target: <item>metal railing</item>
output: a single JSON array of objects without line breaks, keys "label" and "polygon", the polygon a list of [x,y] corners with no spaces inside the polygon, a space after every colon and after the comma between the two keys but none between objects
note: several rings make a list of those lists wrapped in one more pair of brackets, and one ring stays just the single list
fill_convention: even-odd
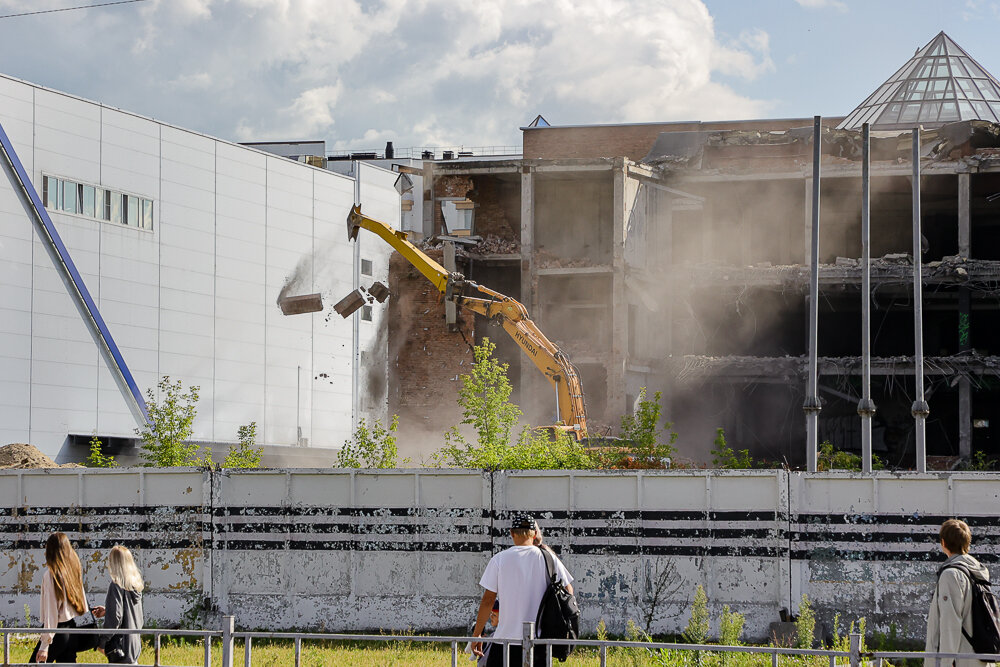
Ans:
[{"label": "metal railing", "polygon": [[[515,145],[493,145],[491,146],[431,146],[394,148],[393,157],[387,159],[446,159],[442,157],[447,153],[451,154],[451,158],[514,156],[520,155],[522,151],[521,146]],[[327,155],[328,159],[348,159],[354,156],[360,159],[385,159],[384,147],[352,150],[336,151],[329,151]],[[430,158],[424,158],[424,153],[430,153]],[[359,156],[369,156],[364,158]]]},{"label": "metal railing", "polygon": [[[34,663],[11,661],[11,640],[13,635],[39,635],[43,633],[95,635],[144,635],[153,637],[154,665],[161,667],[188,667],[181,665],[169,665],[161,661],[162,636],[177,637],[191,637],[202,638],[204,643],[204,660],[202,664],[206,667],[211,666],[212,638],[225,638],[227,626],[232,635],[232,617],[224,617],[223,630],[192,630],[151,628],[147,629],[59,628],[1,628],[3,667],[29,665]],[[223,639],[223,664],[232,665],[231,644],[227,663],[226,643]],[[50,663],[57,664],[92,665],[104,665],[108,663],[76,663]]]},{"label": "metal railing", "polygon": [[[789,648],[773,646],[735,646],[637,641],[535,639],[535,623],[523,623],[521,639],[485,639],[503,651],[503,667],[520,667],[510,663],[510,646],[521,649],[521,667],[552,667],[554,646],[569,645],[596,649],[599,667],[606,667],[609,649],[641,648],[650,651],[681,651],[727,653],[762,654],[771,656],[771,667],[778,667],[780,656],[813,656],[827,659],[830,667],[844,666],[861,667],[863,662],[874,663],[874,667],[882,667],[886,660],[934,658],[936,667],[945,667],[957,659],[973,659],[985,662],[1000,662],[1000,654],[902,652],[896,651],[861,651],[862,635],[854,634],[849,635],[850,647],[848,651]],[[449,636],[275,632],[235,632],[233,616],[224,616],[221,630],[123,629],[65,628],[0,628],[3,644],[3,667],[32,664],[10,661],[10,647],[12,635],[34,635],[49,633],[103,635],[124,634],[152,635],[154,640],[154,667],[192,667],[167,665],[161,661],[161,637],[201,637],[204,643],[203,667],[212,665],[212,640],[218,638],[221,642],[221,667],[233,667],[237,640],[243,641],[244,667],[252,667],[254,639],[293,640],[294,667],[301,667],[304,641],[343,641],[406,642],[450,645],[450,666],[458,667],[464,644],[483,641],[483,638]],[[544,654],[544,660],[537,664],[534,658],[536,650]],[[77,663],[88,667],[105,663]]]}]

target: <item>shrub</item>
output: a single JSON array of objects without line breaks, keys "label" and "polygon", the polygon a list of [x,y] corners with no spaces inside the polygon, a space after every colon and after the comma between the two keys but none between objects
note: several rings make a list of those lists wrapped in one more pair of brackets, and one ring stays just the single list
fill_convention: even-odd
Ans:
[{"label": "shrub", "polygon": [[712,462],[715,467],[726,469],[749,469],[753,467],[753,462],[748,449],[735,451],[728,446],[723,428],[717,428],[717,433],[714,442],[714,447],[711,453],[713,455]]},{"label": "shrub", "polygon": [[[819,447],[817,462],[817,470],[824,471],[839,469],[861,471],[861,456],[850,452],[835,449],[833,444],[829,440],[825,440]],[[872,454],[872,470],[884,469],[884,464],[877,456]]]},{"label": "shrub", "polygon": [[691,616],[682,634],[686,642],[693,644],[704,644],[708,638],[710,627],[710,618],[707,605],[707,596],[700,583],[697,587],[691,608]]},{"label": "shrub", "polygon": [[745,622],[744,616],[740,613],[731,611],[729,605],[724,605],[719,626],[719,643],[725,646],[739,646]]},{"label": "shrub", "polygon": [[393,415],[391,422],[387,428],[374,418],[370,423],[363,419],[354,432],[351,439],[346,440],[337,455],[337,466],[344,468],[372,468],[381,469],[397,467],[398,453],[395,434],[398,428],[398,415]]},{"label": "shrub", "polygon": [[262,447],[256,447],[256,422],[250,422],[249,424],[240,426],[238,430],[239,444],[230,449],[222,463],[223,468],[239,468],[248,469],[260,467],[260,463],[263,451]]},{"label": "shrub", "polygon": [[152,389],[147,389],[147,404],[149,420],[144,426],[135,430],[143,443],[140,454],[147,465],[161,467],[212,465],[211,453],[207,452],[204,457],[198,457],[199,445],[186,442],[193,432],[192,425],[197,413],[196,405],[199,399],[199,386],[190,386],[185,394],[181,380],[171,384],[169,376],[164,376],[157,385],[162,398],[158,402]]},{"label": "shrub", "polygon": [[672,422],[664,420],[661,430],[660,423],[662,415],[661,392],[655,392],[652,400],[647,400],[647,388],[641,388],[636,410],[621,417],[621,435],[622,445],[602,452],[595,462],[601,468],[647,469],[661,469],[669,466],[671,458],[677,451],[674,445],[678,437],[677,433],[672,431]]},{"label": "shrub", "polygon": [[113,455],[105,455],[102,450],[103,442],[94,435],[90,441],[89,446],[90,446],[88,458],[86,463],[87,467],[102,468],[114,468],[119,466]]},{"label": "shrub", "polygon": [[796,647],[799,648],[809,649],[813,647],[816,621],[815,613],[809,600],[807,595],[803,594],[799,606],[799,614],[796,620],[796,634],[797,638]]},{"label": "shrub", "polygon": [[471,372],[461,377],[458,401],[464,416],[462,423],[473,427],[477,437],[473,443],[467,440],[456,425],[445,434],[446,445],[431,457],[432,463],[438,465],[492,470],[537,469],[584,469],[594,467],[593,457],[570,435],[561,432],[551,437],[523,426],[513,442],[512,437],[518,426],[522,412],[518,406],[509,401],[512,390],[507,374],[508,365],[498,362],[492,355],[496,347],[487,337],[474,349],[475,360]]},{"label": "shrub", "polygon": [[980,450],[975,452],[970,459],[961,469],[973,471],[991,471],[996,469],[997,460],[988,457],[984,451]]}]

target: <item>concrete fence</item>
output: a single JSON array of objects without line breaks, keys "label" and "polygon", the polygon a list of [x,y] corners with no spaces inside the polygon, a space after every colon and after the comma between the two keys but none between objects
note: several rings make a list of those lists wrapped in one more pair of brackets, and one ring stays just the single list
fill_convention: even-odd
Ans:
[{"label": "concrete fence", "polygon": [[101,604],[107,581],[104,558],[117,542],[134,549],[148,585],[145,602],[146,617],[161,624],[231,613],[240,628],[309,629],[343,632],[383,629],[450,630],[466,628],[475,614],[481,572],[492,554],[507,546],[506,517],[513,510],[531,510],[577,580],[585,630],[592,632],[601,618],[619,632],[630,619],[651,621],[654,632],[677,631],[685,625],[696,585],[704,586],[715,617],[725,604],[747,616],[747,637],[762,638],[783,607],[795,612],[802,593],[809,594],[828,626],[835,611],[848,619],[866,615],[870,627],[886,630],[894,623],[902,636],[919,637],[939,560],[935,533],[943,519],[957,515],[973,525],[973,552],[989,564],[1000,557],[1000,475],[977,473],[905,475],[763,471],[527,471],[492,473],[446,470],[355,471],[314,469],[209,472],[195,469],[55,470],[0,472],[1,617],[6,625],[23,625],[27,604],[36,623],[45,538],[51,531],[65,531],[79,550],[91,604]]}]

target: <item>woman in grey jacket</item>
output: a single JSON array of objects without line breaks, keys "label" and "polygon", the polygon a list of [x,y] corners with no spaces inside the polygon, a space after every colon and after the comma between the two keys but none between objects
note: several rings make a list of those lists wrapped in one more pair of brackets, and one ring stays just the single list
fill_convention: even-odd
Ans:
[{"label": "woman in grey jacket", "polygon": [[[104,607],[95,607],[94,615],[105,619],[104,629],[143,629],[142,593],[144,584],[139,570],[130,551],[123,546],[117,545],[112,548],[108,560],[108,569],[111,580]],[[116,635],[101,635],[101,648],[111,664],[136,664],[141,653],[141,637],[137,634],[120,634]]]}]

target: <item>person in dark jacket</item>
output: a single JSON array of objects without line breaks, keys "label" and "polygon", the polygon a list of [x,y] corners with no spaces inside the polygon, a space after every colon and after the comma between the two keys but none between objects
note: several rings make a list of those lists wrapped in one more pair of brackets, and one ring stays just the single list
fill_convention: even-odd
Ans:
[{"label": "person in dark jacket", "polygon": [[[108,560],[108,569],[111,580],[104,607],[95,607],[94,615],[105,619],[104,629],[143,629],[142,593],[144,586],[141,574],[130,551],[123,546],[117,545],[112,548]],[[101,635],[101,648],[110,663],[119,664],[137,664],[141,649],[141,637],[137,634],[121,634],[117,635]]]}]

